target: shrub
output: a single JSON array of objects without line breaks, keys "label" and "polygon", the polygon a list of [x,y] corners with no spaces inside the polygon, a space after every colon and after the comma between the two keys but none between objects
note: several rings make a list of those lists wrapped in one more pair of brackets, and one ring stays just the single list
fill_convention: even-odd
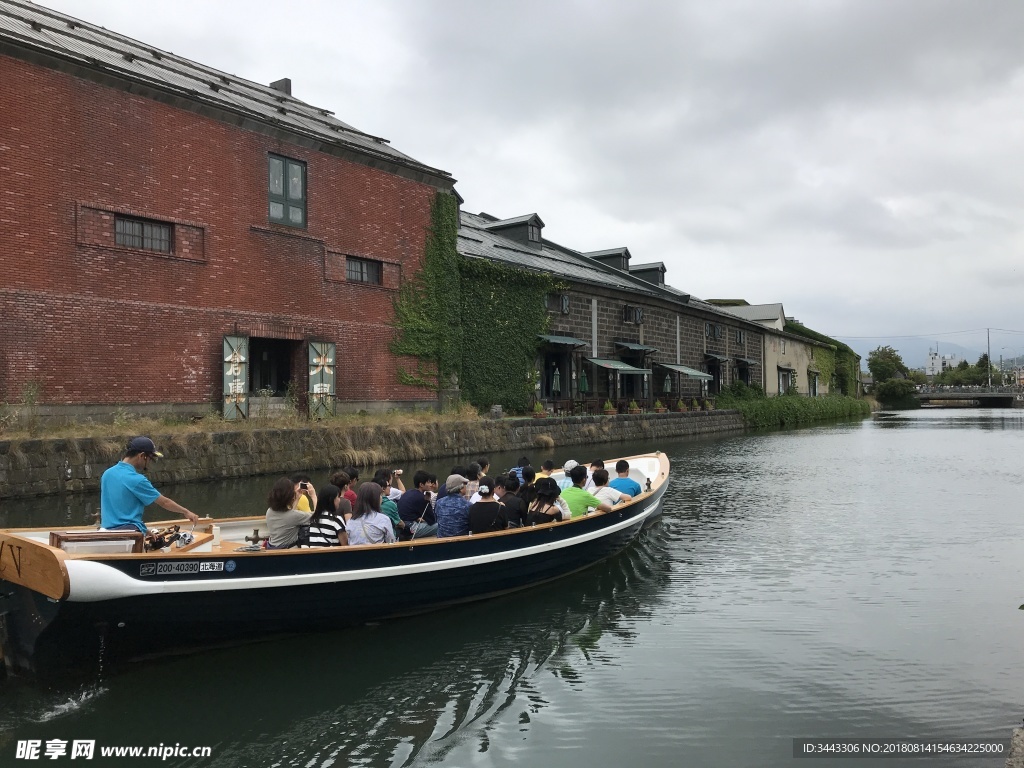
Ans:
[{"label": "shrub", "polygon": [[910,409],[920,407],[920,403],[914,395],[916,388],[912,381],[904,379],[890,379],[879,383],[876,387],[875,392],[877,400],[886,407],[892,409]]}]

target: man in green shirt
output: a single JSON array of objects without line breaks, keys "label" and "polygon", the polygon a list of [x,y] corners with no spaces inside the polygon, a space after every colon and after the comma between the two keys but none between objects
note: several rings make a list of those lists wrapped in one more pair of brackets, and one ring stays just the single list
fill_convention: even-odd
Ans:
[{"label": "man in green shirt", "polygon": [[570,470],[569,478],[572,482],[572,486],[562,491],[561,496],[569,507],[573,519],[587,514],[588,507],[592,507],[599,511],[610,512],[611,508],[607,503],[600,500],[590,493],[584,490],[583,486],[587,479],[587,467],[578,465]]}]

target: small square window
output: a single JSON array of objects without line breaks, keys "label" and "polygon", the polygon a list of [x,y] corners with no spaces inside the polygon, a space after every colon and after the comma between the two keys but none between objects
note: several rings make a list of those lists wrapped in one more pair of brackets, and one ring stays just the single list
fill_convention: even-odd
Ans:
[{"label": "small square window", "polygon": [[169,224],[121,216],[115,216],[115,241],[116,245],[123,247],[171,254],[173,247],[173,226]]},{"label": "small square window", "polygon": [[377,261],[356,258],[354,257],[346,257],[346,280],[350,282],[358,282],[378,285],[382,284],[382,263]]},{"label": "small square window", "polygon": [[268,187],[269,203],[269,215],[271,222],[301,228],[306,227],[306,164],[300,161],[270,154]]},{"label": "small square window", "polygon": [[528,224],[528,238],[530,242],[534,242],[541,243],[541,230],[540,226],[533,224]]}]

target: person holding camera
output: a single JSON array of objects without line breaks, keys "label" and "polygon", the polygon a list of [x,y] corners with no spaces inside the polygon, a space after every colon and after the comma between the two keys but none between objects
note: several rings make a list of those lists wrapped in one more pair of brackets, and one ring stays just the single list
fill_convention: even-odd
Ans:
[{"label": "person holding camera", "polygon": [[299,483],[288,477],[281,477],[273,485],[268,495],[268,508],[266,514],[266,524],[269,537],[267,544],[267,549],[286,549],[295,546],[298,540],[299,527],[310,522],[311,512],[300,511],[297,507],[298,500],[301,496],[298,489]]},{"label": "person holding camera", "polygon": [[297,496],[297,501],[294,508],[303,512],[311,513],[316,507],[317,501],[317,497],[312,480],[307,474],[297,473],[291,476]]}]

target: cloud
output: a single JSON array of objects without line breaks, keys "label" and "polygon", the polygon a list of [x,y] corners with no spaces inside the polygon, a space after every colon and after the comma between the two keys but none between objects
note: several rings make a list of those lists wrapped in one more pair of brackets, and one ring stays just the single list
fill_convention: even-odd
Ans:
[{"label": "cloud", "polygon": [[340,119],[388,139],[400,150],[455,175],[468,209],[507,217],[536,210],[546,220],[546,236],[582,251],[626,244],[638,261],[665,261],[670,282],[699,296],[742,296],[754,302],[782,301],[789,311],[824,333],[892,335],[991,325],[1024,330],[1024,309],[1018,299],[1024,191],[1016,165],[1024,144],[1024,3],[946,0],[764,0],[482,3],[474,0],[308,2],[295,0],[288,6],[243,2],[144,4],[147,12],[127,14],[121,0],[52,0],[51,6],[262,83],[290,75],[296,96],[335,111]]}]

